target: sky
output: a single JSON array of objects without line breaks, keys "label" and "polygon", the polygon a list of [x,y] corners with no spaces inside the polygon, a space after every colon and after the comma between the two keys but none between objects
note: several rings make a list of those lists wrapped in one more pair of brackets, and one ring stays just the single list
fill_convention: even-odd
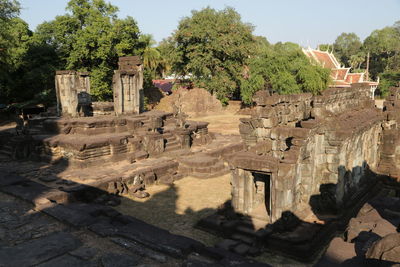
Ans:
[{"label": "sky", "polygon": [[[155,40],[159,41],[169,36],[176,29],[181,18],[191,15],[191,10],[198,10],[208,6],[219,10],[228,6],[234,8],[242,17],[242,21],[255,26],[254,34],[264,36],[272,43],[289,41],[297,43],[304,47],[310,46],[314,48],[319,44],[334,42],[337,36],[344,32],[355,32],[363,41],[374,30],[389,26],[400,20],[400,0],[278,0],[136,0],[111,0],[110,2],[119,8],[119,18],[130,16],[136,20],[142,33],[152,34]],[[68,0],[19,0],[22,7],[21,16],[30,26],[33,31],[40,22],[53,20],[58,15],[66,14],[65,8]]]}]

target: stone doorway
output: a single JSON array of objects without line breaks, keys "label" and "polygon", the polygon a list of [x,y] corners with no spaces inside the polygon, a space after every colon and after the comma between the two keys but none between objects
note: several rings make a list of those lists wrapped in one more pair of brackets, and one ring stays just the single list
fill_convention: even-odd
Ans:
[{"label": "stone doorway", "polygon": [[267,221],[269,220],[271,213],[271,176],[269,173],[259,172],[251,172],[254,181],[255,191],[253,208],[249,214],[250,216]]}]

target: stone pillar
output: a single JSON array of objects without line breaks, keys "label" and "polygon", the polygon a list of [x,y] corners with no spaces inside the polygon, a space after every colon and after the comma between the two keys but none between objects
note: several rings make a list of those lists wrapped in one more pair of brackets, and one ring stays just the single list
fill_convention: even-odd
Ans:
[{"label": "stone pillar", "polygon": [[68,70],[62,71],[56,71],[55,80],[55,84],[57,100],[57,111],[59,115],[75,117],[79,116],[78,115],[78,94],[83,92],[90,95],[90,80],[88,72],[79,72]]},{"label": "stone pillar", "polygon": [[119,70],[114,71],[113,82],[114,110],[116,115],[129,114],[136,114],[140,113],[143,107],[143,68],[141,60],[138,56],[133,56],[129,57],[119,57]]}]

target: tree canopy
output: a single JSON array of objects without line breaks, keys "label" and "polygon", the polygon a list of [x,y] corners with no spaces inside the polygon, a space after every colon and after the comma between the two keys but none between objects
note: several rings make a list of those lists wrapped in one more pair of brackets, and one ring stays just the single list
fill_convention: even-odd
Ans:
[{"label": "tree canopy", "polygon": [[140,50],[139,38],[140,34],[136,21],[131,17],[124,19],[118,19],[117,14],[118,8],[102,0],[69,0],[66,10],[70,12],[61,16],[57,16],[54,21],[46,22],[38,26],[37,33],[37,39],[43,43],[52,46],[60,57],[61,62],[65,69],[70,69],[91,72],[91,83],[93,95],[99,99],[103,100],[112,97],[111,84],[111,79],[113,72],[117,65],[118,57],[139,54]]},{"label": "tree canopy", "polygon": [[313,65],[302,52],[298,45],[290,43],[272,45],[263,37],[253,35],[253,26],[242,22],[239,14],[234,9],[229,8],[219,11],[209,8],[198,11],[192,11],[192,16],[181,19],[177,29],[170,39],[163,42],[163,54],[168,58],[172,65],[172,71],[180,75],[190,77],[197,86],[205,88],[218,97],[223,103],[232,98],[240,98],[246,103],[251,103],[253,94],[258,90],[269,89],[277,93],[284,94],[306,92],[317,93],[326,88],[329,80],[329,71],[325,70],[318,66]]},{"label": "tree canopy", "polygon": [[131,16],[121,20],[117,16],[118,8],[102,0],[70,0],[67,5],[65,14],[57,17],[53,20],[40,24],[34,32],[30,31],[28,26],[22,19],[18,18],[20,5],[16,0],[0,0],[0,90],[1,103],[7,103],[32,99],[36,94],[54,96],[54,70],[66,69],[91,72],[91,84],[93,95],[100,100],[110,99],[112,95],[111,85],[113,70],[117,69],[118,56],[142,55],[146,49],[146,43],[140,40],[140,32],[136,22]]},{"label": "tree canopy", "polygon": [[222,102],[225,102],[239,92],[239,79],[245,65],[247,59],[251,54],[254,41],[252,33],[254,27],[249,24],[243,23],[239,14],[233,8],[226,8],[223,10],[217,11],[209,7],[199,11],[192,11],[192,16],[183,18],[180,22],[178,28],[172,37],[175,50],[172,66],[174,71],[181,76],[192,75],[194,81],[197,86],[205,88],[216,95]]},{"label": "tree canopy", "polygon": [[351,64],[350,60],[352,56],[356,55],[360,50],[362,46],[362,42],[361,42],[359,37],[354,33],[343,33],[337,37],[333,45],[333,48],[336,53],[338,59],[342,64],[347,65]]},{"label": "tree canopy", "polygon": [[317,65],[313,65],[301,50],[299,46],[293,43],[278,43],[268,48],[264,48],[261,53],[253,57],[249,61],[249,70],[246,76],[241,79],[241,94],[243,102],[247,103],[251,103],[252,97],[256,91],[263,89],[270,90],[275,93],[284,94],[292,94],[306,92],[317,94],[328,87],[330,71]]}]

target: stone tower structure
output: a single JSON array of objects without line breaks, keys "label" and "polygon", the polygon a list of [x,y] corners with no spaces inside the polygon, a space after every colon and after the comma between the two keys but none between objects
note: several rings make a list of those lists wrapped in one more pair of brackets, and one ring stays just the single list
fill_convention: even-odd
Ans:
[{"label": "stone tower structure", "polygon": [[[57,111],[59,115],[67,116],[72,117],[77,117],[79,113],[79,106],[82,99],[87,102],[90,101],[90,80],[88,72],[79,72],[71,70],[63,70],[61,71],[56,71],[55,80],[55,84],[57,100]],[[79,96],[88,96],[80,99]]]},{"label": "stone tower structure", "polygon": [[118,63],[119,69],[114,71],[113,82],[113,87],[114,109],[116,115],[127,114],[138,114],[142,110],[143,104],[143,68],[142,63],[139,56],[131,56],[127,57],[120,57]]}]

